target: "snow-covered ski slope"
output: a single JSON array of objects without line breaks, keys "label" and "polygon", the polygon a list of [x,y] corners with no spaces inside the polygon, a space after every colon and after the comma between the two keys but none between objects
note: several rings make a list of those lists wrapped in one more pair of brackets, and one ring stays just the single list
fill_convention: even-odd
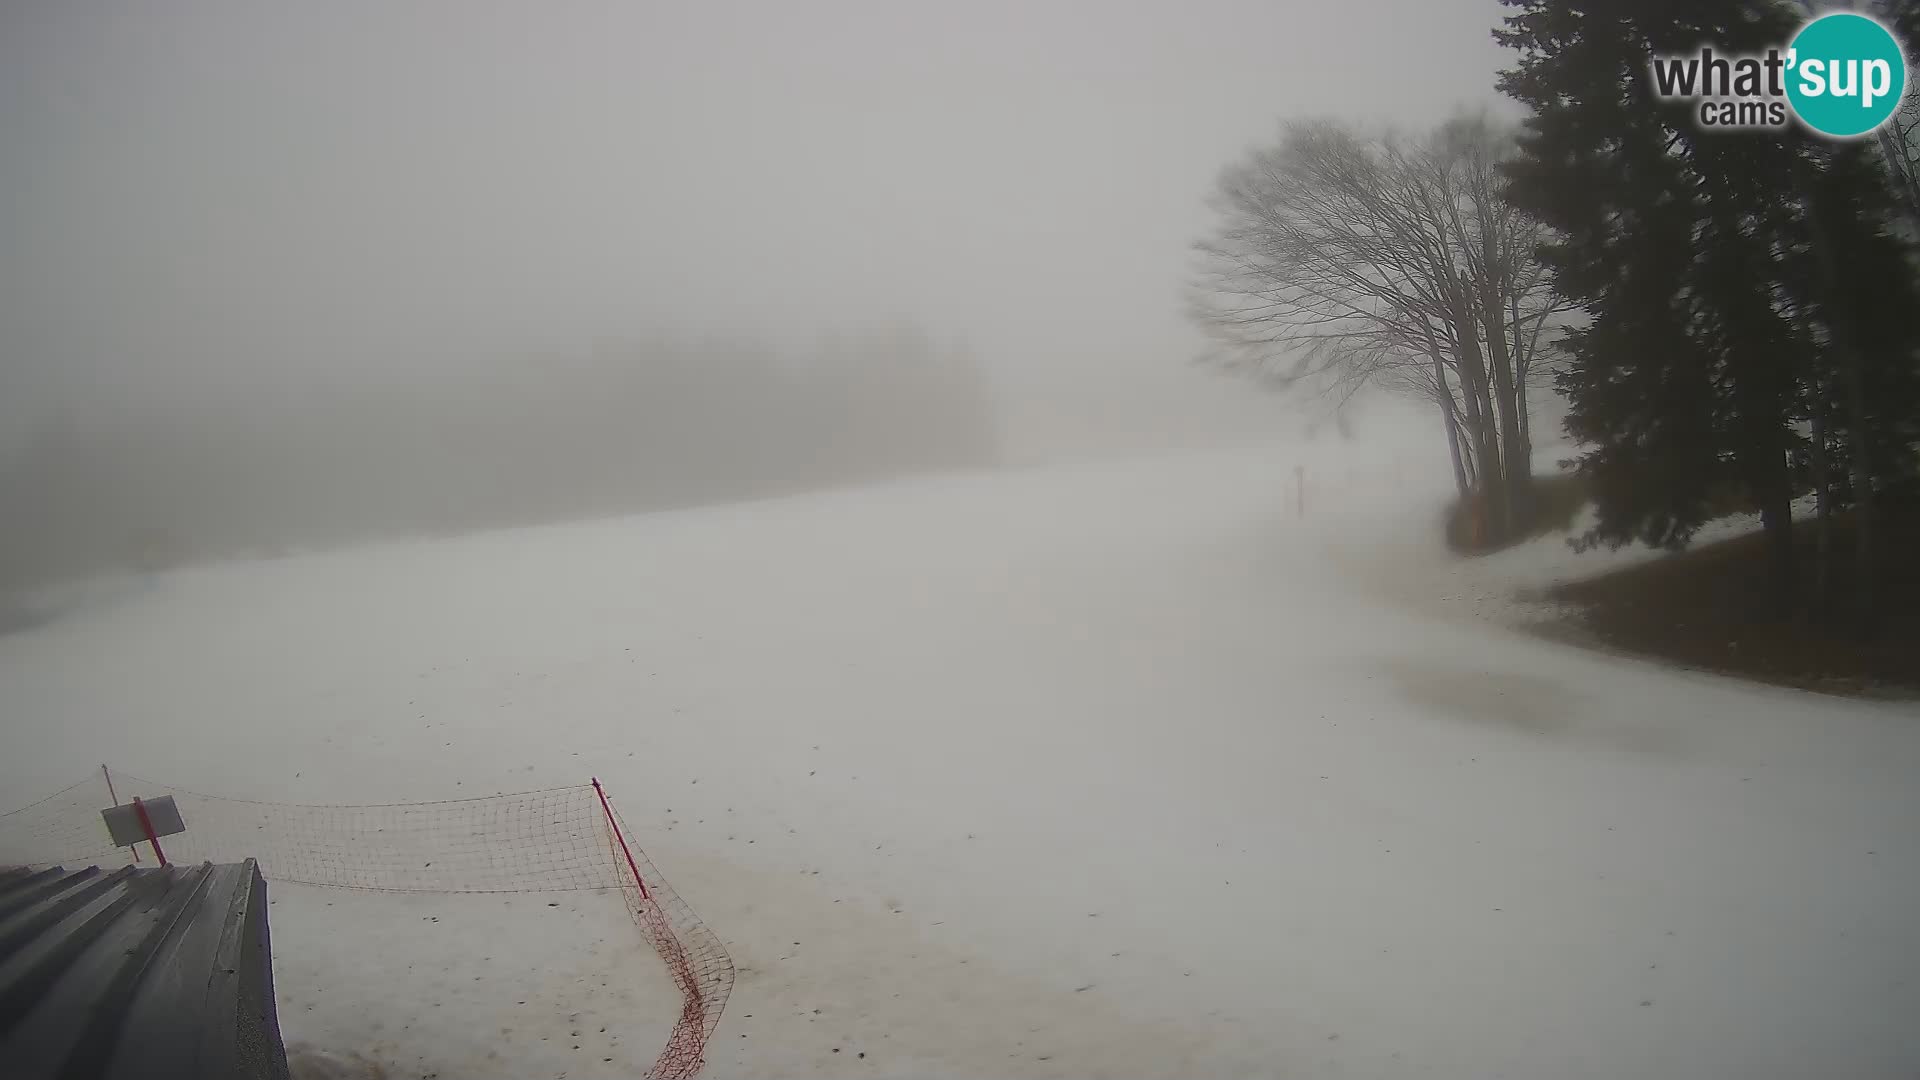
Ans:
[{"label": "snow-covered ski slope", "polygon": [[[740,981],[709,1054],[708,1076],[1912,1078],[1920,1065],[1920,710],[1743,685],[1534,640],[1446,599],[1460,583],[1437,544],[1438,476],[1402,477],[1348,445],[1319,444],[907,480],[868,489],[179,571],[139,585],[92,590],[59,619],[0,638],[1,788],[10,806],[78,777],[101,760],[200,791],[301,803],[460,797],[602,778],[660,867],[733,951]],[[411,1016],[463,1005],[443,971],[426,992],[402,976],[445,945],[376,923],[434,926],[414,901],[332,908],[290,889],[273,913],[287,1036],[460,1078],[619,1075],[657,1048],[671,994],[624,970],[656,961],[592,910],[463,911],[501,946],[475,978],[529,988],[468,1029],[453,1022],[355,1034],[388,997]],[[595,958],[556,938],[551,971],[538,958],[563,918],[610,944]],[[555,1044],[584,1013],[599,1043],[578,1052]],[[1307,517],[1293,516],[1291,466],[1309,464]],[[636,1014],[624,1056],[606,1065],[623,1010]]]}]

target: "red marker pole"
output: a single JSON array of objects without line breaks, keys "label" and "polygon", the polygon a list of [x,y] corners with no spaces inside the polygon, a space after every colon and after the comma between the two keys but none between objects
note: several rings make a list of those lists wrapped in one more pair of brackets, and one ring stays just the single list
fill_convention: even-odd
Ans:
[{"label": "red marker pole", "polygon": [[628,864],[642,899],[649,899],[649,893],[645,884],[638,872],[636,862],[612,812],[605,792],[597,778],[592,778],[592,785],[598,795],[611,832],[618,842]]},{"label": "red marker pole", "polygon": [[168,864],[160,845],[152,823],[143,802],[138,796],[133,799],[133,806],[137,816],[144,829],[161,867],[166,868]]}]

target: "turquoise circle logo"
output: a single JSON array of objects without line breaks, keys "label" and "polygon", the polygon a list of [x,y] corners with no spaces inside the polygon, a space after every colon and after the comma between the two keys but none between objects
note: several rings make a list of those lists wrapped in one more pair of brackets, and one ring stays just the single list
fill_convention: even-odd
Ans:
[{"label": "turquoise circle logo", "polygon": [[1871,133],[1887,121],[1901,105],[1908,75],[1905,55],[1897,39],[1879,22],[1861,15],[1839,11],[1807,22],[1790,43],[1787,96],[1796,115],[1814,131],[1835,138],[1849,138]]}]

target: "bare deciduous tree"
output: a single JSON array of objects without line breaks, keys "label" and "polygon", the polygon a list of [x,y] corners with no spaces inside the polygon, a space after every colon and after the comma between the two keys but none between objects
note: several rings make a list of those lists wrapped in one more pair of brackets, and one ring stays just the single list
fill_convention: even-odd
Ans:
[{"label": "bare deciduous tree", "polygon": [[1526,388],[1544,362],[1543,340],[1564,306],[1551,294],[1546,269],[1535,256],[1541,229],[1505,201],[1499,165],[1512,146],[1511,136],[1481,117],[1463,117],[1418,140],[1368,136],[1326,121],[1290,123],[1276,145],[1254,151],[1223,174],[1213,205],[1220,224],[1202,243],[1191,311],[1213,341],[1208,360],[1287,386],[1302,386],[1329,397],[1336,408],[1365,386],[1418,395],[1441,409],[1458,489],[1485,498],[1493,527],[1509,531],[1524,513],[1531,447]]}]

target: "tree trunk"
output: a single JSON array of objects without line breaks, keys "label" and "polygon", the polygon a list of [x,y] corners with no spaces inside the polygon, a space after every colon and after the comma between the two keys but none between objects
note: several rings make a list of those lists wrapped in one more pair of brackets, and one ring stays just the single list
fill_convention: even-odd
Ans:
[{"label": "tree trunk", "polygon": [[1875,564],[1875,505],[1868,413],[1858,353],[1848,348],[1841,354],[1841,374],[1846,387],[1845,398],[1849,418],[1855,541],[1854,563],[1855,615],[1862,630],[1872,632],[1877,620],[1877,568]]},{"label": "tree trunk", "polygon": [[1527,373],[1522,369],[1516,369],[1516,388],[1515,392],[1521,444],[1520,450],[1528,464],[1529,484],[1533,448],[1530,431],[1530,411],[1527,393]]},{"label": "tree trunk", "polygon": [[1528,481],[1530,487],[1533,446],[1530,428],[1530,404],[1528,389],[1531,367],[1536,357],[1537,334],[1529,341],[1523,339],[1521,328],[1523,324],[1518,299],[1510,296],[1507,312],[1508,323],[1513,329],[1513,365],[1515,389],[1515,400],[1521,444],[1520,451],[1527,463]]},{"label": "tree trunk", "polygon": [[1775,616],[1786,616],[1794,611],[1799,593],[1792,531],[1791,506],[1792,494],[1787,455],[1788,434],[1784,421],[1766,414],[1766,407],[1773,400],[1762,385],[1745,385],[1735,382],[1734,395],[1747,399],[1741,403],[1742,414],[1736,429],[1735,462],[1744,485],[1747,503],[1759,512],[1768,551],[1768,577],[1770,608]]},{"label": "tree trunk", "polygon": [[1788,422],[1794,406],[1796,381],[1801,378],[1801,363],[1792,353],[1793,343],[1774,340],[1766,323],[1776,315],[1767,296],[1749,286],[1768,251],[1741,222],[1733,199],[1726,196],[1728,182],[1719,176],[1713,190],[1705,192],[1705,209],[1714,231],[1708,241],[1714,265],[1709,279],[1729,340],[1729,353],[1740,357],[1738,365],[1729,365],[1728,382],[1735,418],[1732,427],[1734,461],[1745,490],[1748,505],[1759,511],[1768,554],[1769,597],[1773,614],[1782,618],[1794,612],[1799,594],[1791,516],[1792,489],[1788,463],[1793,436]]},{"label": "tree trunk", "polygon": [[1486,373],[1470,298],[1462,291],[1455,290],[1452,319],[1459,347],[1458,366],[1462,381],[1466,416],[1478,469],[1478,490],[1483,498],[1490,524],[1504,538],[1505,502],[1504,463],[1499,453],[1498,441],[1493,434],[1493,416],[1489,401]]},{"label": "tree trunk", "polygon": [[[1768,605],[1772,615],[1784,617],[1793,613],[1799,596],[1791,514],[1792,492],[1787,460],[1785,424],[1761,412],[1765,396],[1748,389],[1749,398],[1742,409],[1746,414],[1738,423],[1734,456],[1748,504],[1759,512],[1768,555]],[[1743,389],[1736,383],[1734,392],[1741,395]]]},{"label": "tree trunk", "polygon": [[1503,465],[1505,530],[1511,536],[1524,527],[1527,514],[1526,499],[1531,466],[1523,451],[1509,344],[1493,277],[1498,268],[1490,267],[1482,272],[1489,279],[1482,283],[1481,319],[1492,371],[1492,386],[1497,406]]},{"label": "tree trunk", "polygon": [[1430,352],[1439,405],[1443,414],[1443,422],[1458,496],[1464,504],[1470,490],[1465,466],[1462,459],[1461,442],[1455,415],[1455,408],[1451,389],[1446,379],[1443,361],[1437,346],[1430,344]]},{"label": "tree trunk", "polygon": [[1855,552],[1854,557],[1854,615],[1862,630],[1872,630],[1877,618],[1877,580],[1874,537],[1875,514],[1869,416],[1860,357],[1848,313],[1841,303],[1838,279],[1829,233],[1822,218],[1822,205],[1803,163],[1800,167],[1801,193],[1806,206],[1811,244],[1823,294],[1827,295],[1829,307],[1837,312],[1829,327],[1843,391],[1842,396],[1847,422],[1854,505]]},{"label": "tree trunk", "polygon": [[1512,341],[1507,335],[1506,306],[1501,301],[1508,278],[1507,265],[1493,229],[1486,227],[1496,217],[1483,202],[1479,214],[1482,224],[1480,232],[1480,324],[1487,337],[1488,361],[1493,370],[1493,391],[1500,410],[1500,454],[1505,467],[1500,474],[1506,482],[1507,534],[1516,535],[1525,527],[1528,519],[1527,488],[1533,477],[1533,465],[1520,438],[1520,405],[1515,392],[1520,382],[1514,378],[1515,364]]},{"label": "tree trunk", "polygon": [[1795,605],[1795,554],[1793,544],[1790,497],[1785,480],[1783,460],[1780,467],[1781,477],[1774,494],[1761,500],[1761,518],[1769,553],[1770,573],[1773,585],[1773,599],[1778,615],[1791,614]]},{"label": "tree trunk", "polygon": [[1816,502],[1816,544],[1812,601],[1815,606],[1823,608],[1830,602],[1831,526],[1831,475],[1827,451],[1827,426],[1818,381],[1809,384],[1813,391],[1810,395],[1813,405],[1811,422],[1810,464]]}]

